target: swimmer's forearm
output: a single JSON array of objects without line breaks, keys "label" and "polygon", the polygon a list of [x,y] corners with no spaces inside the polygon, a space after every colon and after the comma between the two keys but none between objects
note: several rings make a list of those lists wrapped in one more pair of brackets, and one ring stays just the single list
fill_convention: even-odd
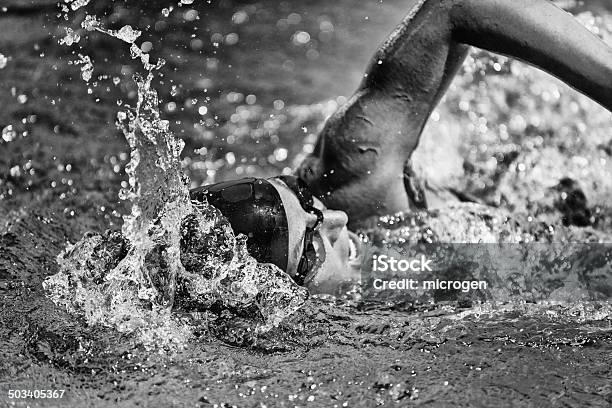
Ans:
[{"label": "swimmer's forearm", "polygon": [[562,80],[590,97],[612,111],[612,49],[583,26],[569,14],[546,0],[454,0],[450,13],[453,37],[456,41],[514,57],[539,67]]}]

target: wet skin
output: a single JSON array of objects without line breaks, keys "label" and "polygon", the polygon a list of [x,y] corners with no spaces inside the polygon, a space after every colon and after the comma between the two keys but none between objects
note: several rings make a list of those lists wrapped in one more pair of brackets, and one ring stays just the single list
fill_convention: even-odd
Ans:
[{"label": "wet skin", "polygon": [[[357,257],[356,248],[359,244],[356,235],[347,229],[347,215],[342,211],[327,209],[319,200],[315,199],[315,206],[323,212],[323,221],[314,235],[314,243],[317,254],[317,262],[306,278],[304,284],[314,293],[333,293],[340,283],[359,279],[359,269],[360,261]],[[276,179],[267,179],[276,188],[281,198],[289,223],[288,266],[286,272],[291,276],[295,276],[297,268],[304,246],[304,237],[307,226],[312,227],[317,220],[316,216],[304,210],[294,193],[281,181]]]},{"label": "wet skin", "polygon": [[301,165],[297,172],[328,207],[345,211],[350,219],[349,226],[356,227],[370,218],[418,207],[415,189],[405,187],[416,183],[411,176],[410,157],[417,146],[426,122],[463,62],[471,45],[520,59],[551,73],[612,111],[612,50],[567,13],[545,0],[420,0],[375,54],[359,88],[349,101],[329,119],[320,135],[314,151]]}]

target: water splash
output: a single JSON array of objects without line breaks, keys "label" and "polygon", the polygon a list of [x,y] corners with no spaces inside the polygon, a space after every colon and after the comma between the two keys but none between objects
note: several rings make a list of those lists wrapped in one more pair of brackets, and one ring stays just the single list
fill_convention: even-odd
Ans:
[{"label": "water splash", "polygon": [[89,4],[91,0],[65,0],[65,2],[70,4],[70,9],[71,7],[72,11],[75,11]]},{"label": "water splash", "polygon": [[[130,146],[131,159],[126,168],[129,183],[120,192],[120,198],[131,203],[131,213],[125,216],[121,232],[90,233],[58,255],[59,272],[45,280],[43,285],[52,300],[69,311],[84,317],[89,324],[100,324],[114,327],[123,332],[137,333],[142,341],[162,345],[182,345],[192,337],[194,321],[188,315],[174,313],[206,310],[214,306],[248,317],[254,332],[268,331],[302,306],[307,296],[307,290],[296,285],[290,277],[274,265],[260,264],[247,253],[245,236],[235,236],[227,220],[213,207],[205,203],[191,203],[189,197],[189,180],[181,170],[180,155],[185,143],[170,132],[169,123],[160,116],[158,95],[152,84],[154,72],[163,66],[163,59],[151,65],[149,56],[134,43],[141,33],[128,25],[117,31],[104,29],[97,17],[88,15],[82,23],[82,29],[100,32],[128,43],[133,58],[139,58],[147,72],[146,76],[134,75],[138,90],[138,101],[134,108],[127,106],[117,116],[117,122]],[[80,55],[83,79],[89,80],[94,67],[88,57]],[[72,7],[84,5],[88,2],[73,2]]]},{"label": "water splash", "polygon": [[7,125],[7,126],[3,128],[1,133],[1,137],[4,142],[10,142],[14,140],[18,137],[17,133],[14,129],[13,125]]},{"label": "water splash", "polygon": [[126,170],[129,176],[128,188],[121,190],[120,197],[133,203],[131,213],[125,216],[121,233],[89,234],[76,244],[67,248],[58,258],[60,272],[46,280],[44,285],[52,300],[72,312],[84,316],[88,323],[109,325],[126,332],[137,332],[142,340],[154,338],[160,344],[184,344],[189,338],[192,329],[189,322],[173,314],[176,309],[183,311],[202,310],[218,304],[250,317],[254,332],[268,331],[301,307],[307,296],[306,290],[297,286],[289,276],[273,265],[259,263],[247,253],[245,236],[234,236],[229,224],[217,210],[205,203],[189,202],[188,180],[181,171],[179,157],[184,144],[169,132],[168,123],[159,116],[157,93],[150,85],[154,75],[150,71],[146,78],[135,77],[140,92],[136,109],[119,113],[120,124],[131,147],[131,160]]},{"label": "water splash", "polygon": [[93,72],[94,68],[93,63],[90,57],[82,54],[78,54],[79,59],[74,64],[82,64],[81,69],[80,67],[81,73],[81,77],[85,82],[89,82],[93,76]]},{"label": "water splash", "polygon": [[44,285],[54,302],[65,307],[72,312],[84,316],[88,323],[109,325],[126,332],[139,332],[142,338],[157,338],[163,334],[161,344],[183,343],[189,339],[190,327],[171,317],[177,275],[182,272],[179,247],[181,218],[191,213],[186,179],[180,171],[179,158],[183,146],[182,141],[174,138],[169,131],[167,121],[162,120],[157,109],[157,93],[150,86],[153,75],[150,71],[146,79],[135,78],[140,93],[136,108],[117,115],[123,119],[119,123],[131,148],[131,160],[126,169],[129,177],[128,188],[122,190],[119,197],[132,203],[131,214],[124,216],[123,233],[89,234],[58,256],[60,272],[46,280]]},{"label": "water splash", "polygon": [[82,28],[88,31],[98,31],[102,33],[121,40],[127,43],[133,43],[141,36],[142,32],[133,28],[129,25],[125,25],[119,30],[114,30],[106,29],[101,26],[100,21],[96,17],[91,15],[86,15],[85,20],[81,24]]},{"label": "water splash", "polygon": [[58,41],[60,45],[63,45],[70,46],[79,42],[81,38],[79,34],[72,29],[68,27],[65,28],[66,34],[66,35]]}]

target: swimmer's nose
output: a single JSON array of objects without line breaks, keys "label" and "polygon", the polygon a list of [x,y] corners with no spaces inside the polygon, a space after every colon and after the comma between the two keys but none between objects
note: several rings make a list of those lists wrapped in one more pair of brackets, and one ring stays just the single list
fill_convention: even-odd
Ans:
[{"label": "swimmer's nose", "polygon": [[334,244],[339,237],[342,231],[346,226],[348,221],[348,217],[343,211],[329,210],[325,210],[323,213],[323,222],[321,226],[321,232],[326,234],[331,243]]}]

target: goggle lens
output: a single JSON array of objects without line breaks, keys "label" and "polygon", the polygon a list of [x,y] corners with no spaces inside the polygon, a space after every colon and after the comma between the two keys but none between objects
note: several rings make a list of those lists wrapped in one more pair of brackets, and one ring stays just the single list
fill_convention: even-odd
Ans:
[{"label": "goggle lens", "polygon": [[317,263],[318,257],[316,249],[313,242],[314,234],[322,223],[324,218],[322,211],[314,207],[314,197],[306,183],[302,180],[294,176],[280,176],[279,179],[285,183],[295,194],[304,210],[316,216],[317,220],[312,227],[306,227],[304,238],[304,247],[294,280],[299,284],[303,284],[308,274]]}]

